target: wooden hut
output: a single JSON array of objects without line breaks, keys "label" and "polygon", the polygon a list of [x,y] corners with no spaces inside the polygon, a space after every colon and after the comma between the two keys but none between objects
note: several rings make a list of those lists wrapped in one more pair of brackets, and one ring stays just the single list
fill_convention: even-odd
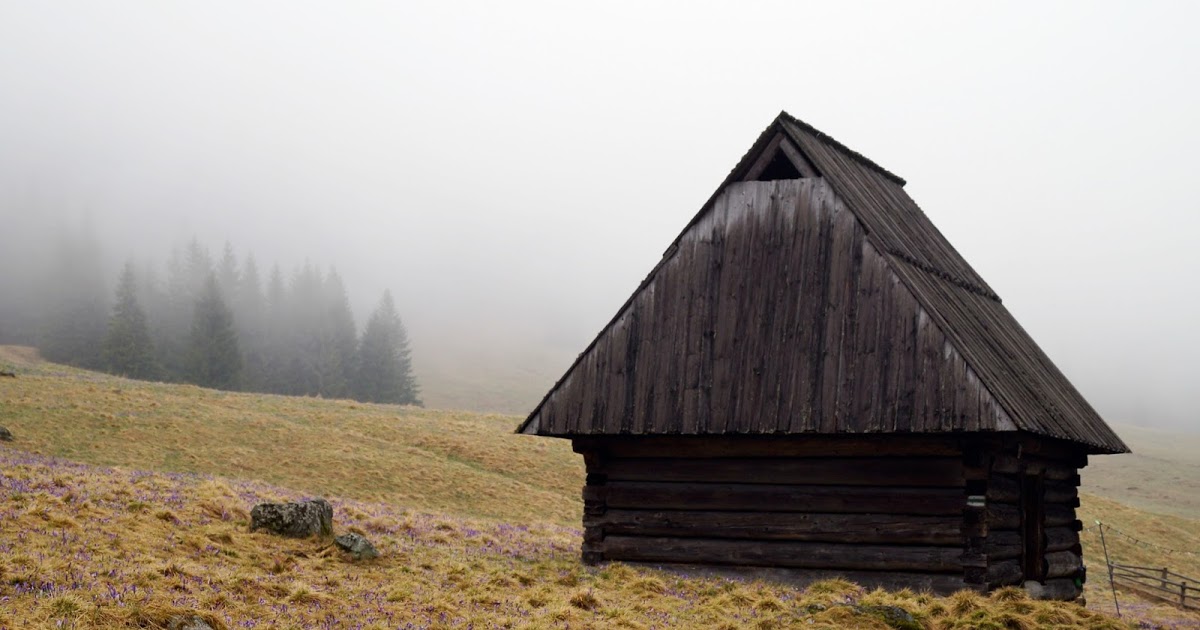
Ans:
[{"label": "wooden hut", "polygon": [[801,121],[781,112],[668,249],[658,264],[517,430],[522,433],[570,439],[585,461],[583,560],[740,567],[799,582],[840,575],[870,586],[948,591],[1022,585],[1039,597],[1074,599],[1084,580],[1077,515],[1079,474],[1089,455],[1129,451],[1012,316],[998,297],[905,193],[903,180]]}]

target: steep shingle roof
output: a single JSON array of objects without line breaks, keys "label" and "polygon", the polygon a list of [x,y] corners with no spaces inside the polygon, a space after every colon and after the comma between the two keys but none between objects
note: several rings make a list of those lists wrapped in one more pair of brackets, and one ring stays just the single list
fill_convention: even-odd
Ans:
[{"label": "steep shingle roof", "polygon": [[[518,429],[523,432],[559,436],[614,433],[657,434],[1021,431],[1083,443],[1093,452],[1127,452],[1127,448],[1014,319],[994,293],[903,190],[903,180],[790,115],[781,112],[686,228],[635,292]],[[767,182],[741,182],[754,163],[784,137],[818,177]]]}]

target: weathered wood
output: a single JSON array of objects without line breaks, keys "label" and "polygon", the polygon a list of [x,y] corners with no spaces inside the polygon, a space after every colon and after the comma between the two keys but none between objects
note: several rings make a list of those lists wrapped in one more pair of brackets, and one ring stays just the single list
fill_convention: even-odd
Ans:
[{"label": "weathered wood", "polygon": [[1046,540],[1046,552],[1066,551],[1076,549],[1080,543],[1079,534],[1073,530],[1068,526],[1048,528],[1045,530]]},{"label": "weathered wood", "polygon": [[989,564],[987,571],[987,584],[992,588],[1021,583],[1023,579],[1023,572],[1019,560],[1006,560]]},{"label": "weathered wood", "polygon": [[1072,601],[1078,598],[1082,593],[1082,588],[1077,585],[1073,579],[1066,578],[1048,579],[1043,583],[1035,582],[1026,582],[1024,587],[1030,597],[1034,599],[1047,600]]},{"label": "weathered wood", "polygon": [[933,545],[958,545],[962,539],[959,519],[942,516],[906,516],[867,514],[789,513],[638,510],[610,509],[602,516],[584,518],[584,525],[590,527],[602,527],[608,535],[664,536],[694,538],[723,538],[853,543]]},{"label": "weathered wood", "polygon": [[1044,526],[1048,528],[1051,527],[1057,527],[1068,526],[1075,521],[1075,512],[1073,507],[1060,505],[1048,504],[1044,506],[1045,516]]},{"label": "weathered wood", "polygon": [[581,553],[581,561],[586,565],[596,565],[605,560],[602,542],[585,541],[582,546]]},{"label": "weathered wood", "polygon": [[918,571],[925,572],[961,572],[959,561],[960,547],[862,545],[816,543],[622,536],[605,537],[604,552],[606,559],[629,561],[709,563],[722,565],[773,566],[817,569]]},{"label": "weathered wood", "polygon": [[779,146],[783,139],[783,133],[777,132],[766,145],[756,159],[741,178],[744,181],[752,181],[759,180],[768,167],[775,159],[779,152]]},{"label": "weathered wood", "polygon": [[844,485],[961,487],[963,483],[961,460],[954,458],[860,458],[785,459],[781,458],[736,458],[706,459],[660,458],[614,459],[605,462],[605,470],[610,480],[653,481],[694,481],[773,484],[787,483],[802,484],[839,484]]},{"label": "weathered wood", "polygon": [[[1077,465],[1082,452],[1122,452],[1125,447],[1019,325],[988,286],[943,237],[895,179],[813,130],[781,117],[667,249],[666,254],[534,412],[523,429],[546,435],[641,433],[762,434],[784,429],[790,432],[1011,433],[1022,454]],[[812,173],[821,177],[768,181],[737,181],[756,172],[767,179]]]},{"label": "weathered wood", "polygon": [[602,541],[605,535],[605,532],[603,528],[599,526],[587,525],[587,518],[585,515],[585,526],[583,534],[583,541],[586,543],[596,543]]},{"label": "weathered wood", "polygon": [[889,435],[847,436],[843,435],[763,436],[734,435],[730,436],[616,436],[576,437],[572,441],[577,453],[592,450],[604,452],[615,458],[647,458],[776,457],[897,457],[928,456],[953,457],[961,454],[960,438],[944,436],[905,436]]},{"label": "weathered wood", "polygon": [[1076,504],[1078,497],[1077,484],[1067,481],[1046,481],[1044,487],[1044,500],[1048,503],[1063,503]]},{"label": "weathered wood", "polygon": [[1083,569],[1082,558],[1071,551],[1059,551],[1061,552],[1046,553],[1044,561],[1044,575],[1048,578],[1073,577]]},{"label": "weathered wood", "polygon": [[1021,517],[1020,510],[1017,506],[1005,504],[989,504],[986,509],[989,530],[1010,530],[1019,528],[1021,525]]},{"label": "weathered wood", "polygon": [[1044,475],[1047,480],[1065,481],[1073,479],[1077,474],[1077,468],[1069,464],[1056,461],[1033,457],[1027,457],[1019,458],[1007,455],[997,455],[994,460],[992,471],[1005,474],[1037,474]]},{"label": "weathered wood", "polygon": [[947,515],[961,514],[965,498],[958,489],[855,486],[832,485],[828,486],[761,484],[714,484],[686,482],[646,482],[612,481],[607,484],[606,502],[610,507],[640,509],[679,509],[790,512],[814,512]]},{"label": "weathered wood", "polygon": [[1019,558],[1023,550],[1022,538],[1019,532],[1013,531],[995,531],[989,533],[985,541],[983,550],[989,560],[995,560]]},{"label": "weathered wood", "polygon": [[988,501],[991,502],[1017,504],[1020,499],[1020,483],[1014,476],[993,474],[989,477],[986,495]]}]

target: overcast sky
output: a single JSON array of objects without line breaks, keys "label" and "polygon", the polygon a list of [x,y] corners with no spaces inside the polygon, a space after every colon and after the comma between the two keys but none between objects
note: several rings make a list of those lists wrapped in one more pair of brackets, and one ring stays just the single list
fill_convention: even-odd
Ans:
[{"label": "overcast sky", "polygon": [[527,376],[533,403],[609,318],[776,113],[783,108],[910,181],[906,189],[1102,414],[1120,422],[1198,426],[1200,331],[1197,175],[1200,170],[1199,12],[1194,3],[596,3],[0,2],[0,245],[12,252],[36,246],[45,226],[92,220],[114,257],[158,257],[193,233],[217,249],[226,239],[265,262],[337,264],[361,318],[386,286],[392,289],[413,336],[418,370],[453,374],[464,360],[507,383],[513,369]]}]

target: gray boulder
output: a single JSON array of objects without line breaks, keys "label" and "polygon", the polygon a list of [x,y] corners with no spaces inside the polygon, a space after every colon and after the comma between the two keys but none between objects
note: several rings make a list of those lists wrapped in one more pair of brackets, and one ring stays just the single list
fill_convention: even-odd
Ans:
[{"label": "gray boulder", "polygon": [[374,559],[378,557],[379,553],[370,541],[366,538],[356,533],[348,533],[335,537],[335,544],[344,551],[348,552],[356,560]]},{"label": "gray boulder", "polygon": [[14,438],[9,430],[3,427],[0,427],[0,441],[13,441]]},{"label": "gray boulder", "polygon": [[300,502],[280,503],[264,503],[256,505],[251,512],[251,532],[263,529],[271,533],[288,537],[331,536],[333,529],[333,507],[323,499],[314,499]]}]

